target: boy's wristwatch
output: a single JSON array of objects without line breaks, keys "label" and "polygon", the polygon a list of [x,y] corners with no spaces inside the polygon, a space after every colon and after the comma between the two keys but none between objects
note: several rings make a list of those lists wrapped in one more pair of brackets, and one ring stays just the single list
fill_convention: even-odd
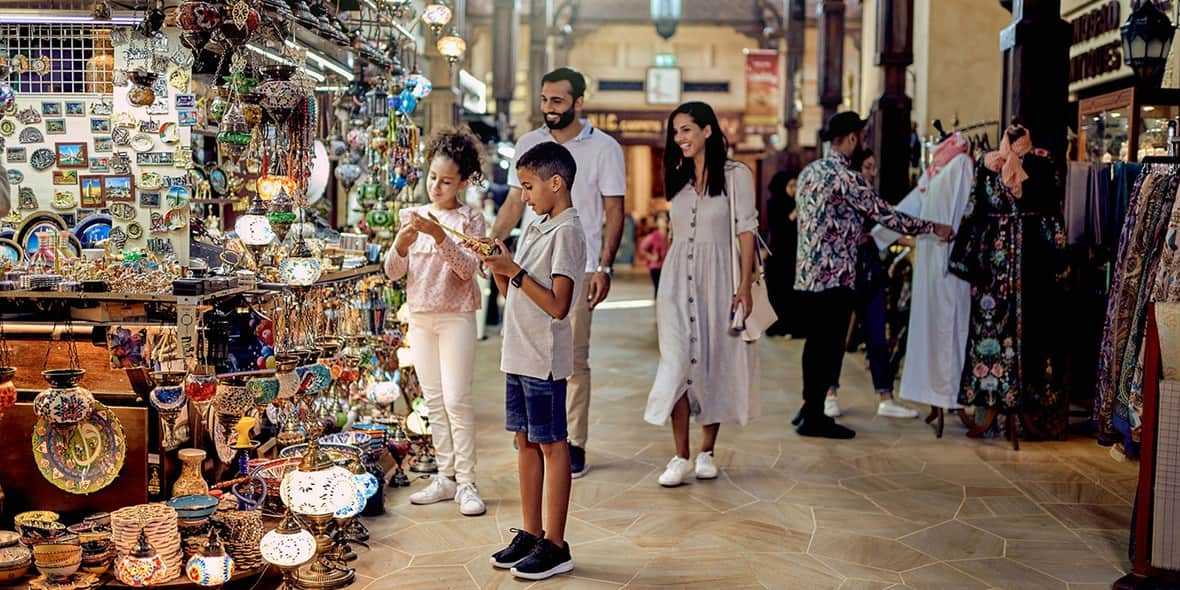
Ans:
[{"label": "boy's wristwatch", "polygon": [[596,268],[596,272],[605,274],[609,277],[613,277],[613,268],[610,266],[606,266],[600,265]]},{"label": "boy's wristwatch", "polygon": [[522,287],[522,282],[525,276],[527,276],[527,271],[522,268],[515,276],[510,279],[510,282],[512,286],[518,289]]}]

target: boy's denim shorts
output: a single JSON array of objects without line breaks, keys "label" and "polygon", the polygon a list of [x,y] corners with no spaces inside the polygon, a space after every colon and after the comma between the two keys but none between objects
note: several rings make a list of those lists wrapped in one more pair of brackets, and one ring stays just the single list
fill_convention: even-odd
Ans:
[{"label": "boy's denim shorts", "polygon": [[539,444],[553,443],[567,440],[568,436],[567,428],[566,403],[567,384],[566,380],[539,379],[522,375],[506,374],[506,430],[513,432],[525,432],[529,442]]}]

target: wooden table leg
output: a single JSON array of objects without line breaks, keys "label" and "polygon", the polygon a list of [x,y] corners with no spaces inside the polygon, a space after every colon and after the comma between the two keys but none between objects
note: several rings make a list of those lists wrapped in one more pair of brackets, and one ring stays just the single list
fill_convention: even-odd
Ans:
[{"label": "wooden table leg", "polygon": [[968,413],[969,407],[960,412],[960,419],[968,429],[967,436],[971,438],[977,438],[987,431],[993,424],[998,414],[998,410],[994,407],[989,407],[987,411],[984,421],[980,424],[975,423],[974,419]]}]

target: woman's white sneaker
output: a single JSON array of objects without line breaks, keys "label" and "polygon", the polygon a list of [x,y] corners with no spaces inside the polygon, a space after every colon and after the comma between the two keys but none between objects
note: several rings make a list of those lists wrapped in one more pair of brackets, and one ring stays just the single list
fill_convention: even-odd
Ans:
[{"label": "woman's white sneaker", "polygon": [[437,475],[432,478],[432,483],[426,488],[410,495],[410,503],[417,505],[423,505],[437,503],[443,501],[453,500],[456,494],[457,488],[456,482],[442,475]]},{"label": "woman's white sneaker", "polygon": [[664,472],[658,477],[658,482],[661,486],[668,487],[673,487],[681,485],[686,477],[693,472],[694,468],[693,463],[686,459],[675,455],[669,462]]},{"label": "woman's white sneaker", "polygon": [[908,419],[917,418],[919,414],[917,411],[903,405],[892,399],[879,402],[877,414],[884,417]]},{"label": "woman's white sneaker", "polygon": [[695,463],[695,475],[697,479],[707,480],[718,478],[718,469],[713,461],[713,451],[698,453]]},{"label": "woman's white sneaker", "polygon": [[478,516],[486,513],[486,506],[474,485],[469,483],[458,484],[454,498],[460,509],[460,513],[466,516]]}]

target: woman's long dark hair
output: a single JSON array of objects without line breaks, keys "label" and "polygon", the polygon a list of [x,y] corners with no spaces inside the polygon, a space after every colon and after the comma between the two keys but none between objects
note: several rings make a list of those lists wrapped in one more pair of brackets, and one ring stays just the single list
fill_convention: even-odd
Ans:
[{"label": "woman's long dark hair", "polygon": [[725,194],[726,181],[725,168],[728,158],[728,142],[719,125],[718,120],[712,108],[707,103],[694,101],[681,104],[669,116],[667,122],[667,135],[664,156],[664,181],[666,198],[670,200],[690,182],[694,181],[695,171],[693,161],[685,157],[682,151],[675,141],[674,119],[679,114],[688,114],[700,128],[712,127],[712,135],[706,139],[705,154],[707,177],[707,194],[713,196]]}]

